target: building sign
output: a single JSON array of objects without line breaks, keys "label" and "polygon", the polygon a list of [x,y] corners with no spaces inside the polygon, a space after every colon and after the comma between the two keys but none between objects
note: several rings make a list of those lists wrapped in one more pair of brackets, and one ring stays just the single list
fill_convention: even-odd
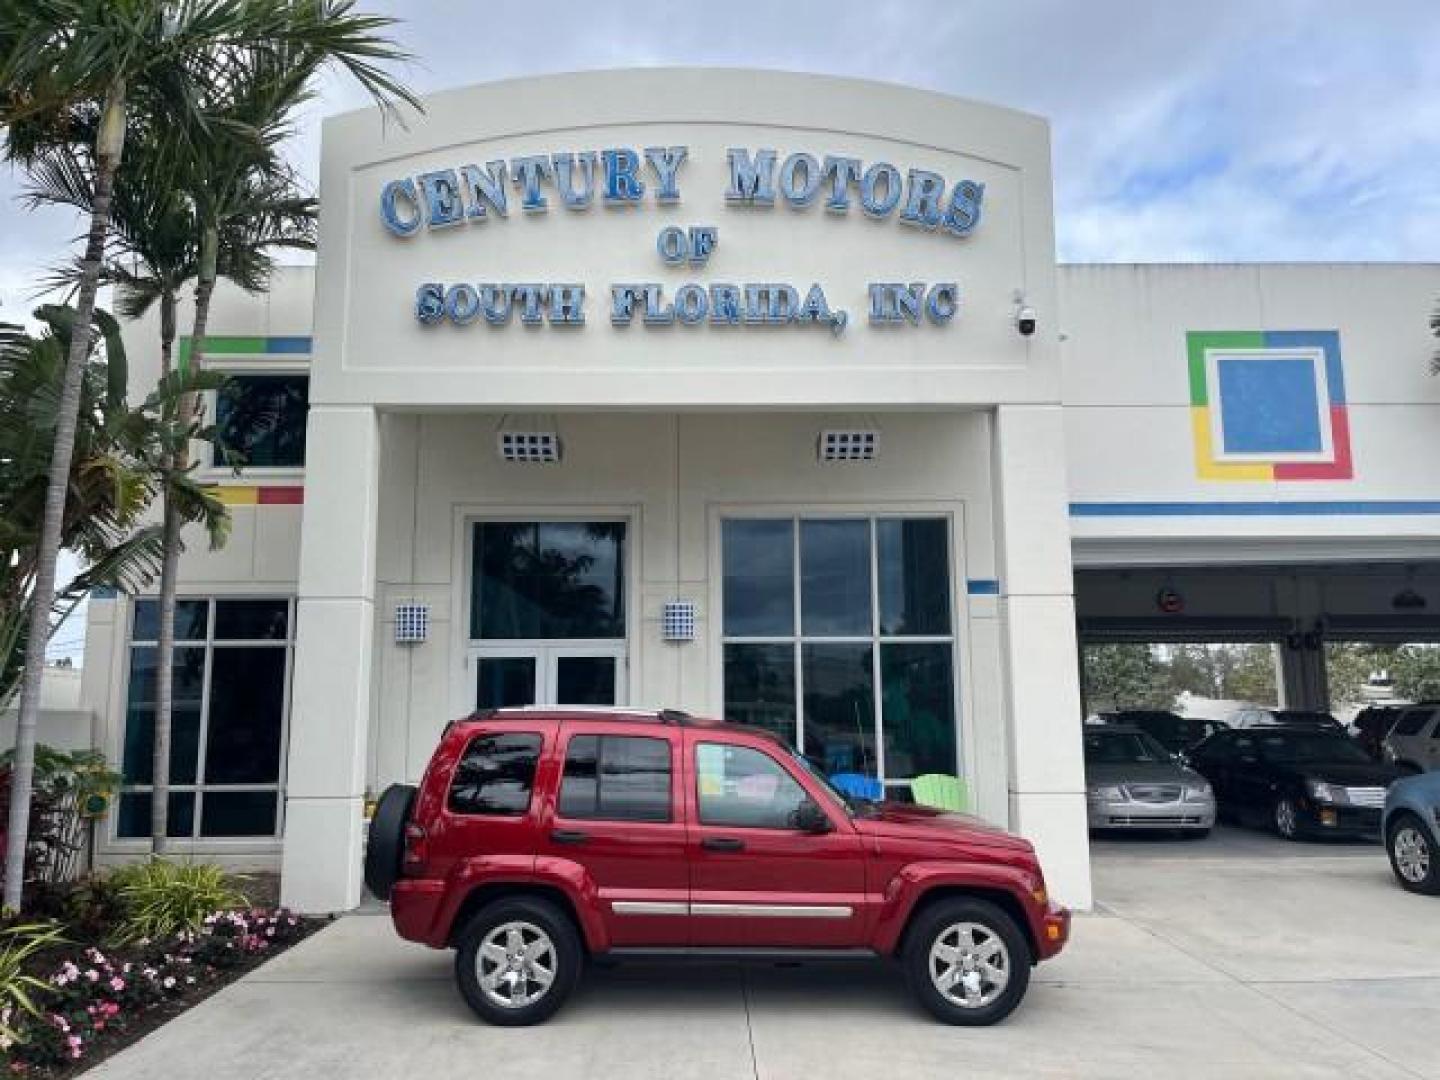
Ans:
[{"label": "building sign", "polygon": [[[379,212],[384,228],[402,241],[430,231],[493,226],[518,207],[522,215],[588,211],[594,207],[672,206],[681,202],[681,172],[690,154],[687,146],[561,152],[462,165],[389,180],[380,191]],[[826,214],[858,213],[962,241],[980,222],[985,186],[968,178],[952,182],[937,173],[846,156],[795,152],[781,158],[775,150],[731,148],[726,151],[728,184],[718,195],[726,206],[761,212],[783,204],[796,211],[823,205]],[[849,311],[829,298],[821,282],[696,282],[669,291],[661,282],[619,282],[609,285],[609,319],[615,327],[676,325],[826,327],[839,334],[849,322]],[[413,315],[422,324],[546,325],[575,329],[586,325],[586,286],[575,282],[433,282],[423,282],[416,290]],[[876,326],[947,326],[959,312],[962,294],[956,281],[916,282],[870,281],[864,301],[869,324]],[[654,241],[659,259],[668,266],[704,267],[721,242],[721,229],[711,224],[662,227]]]}]

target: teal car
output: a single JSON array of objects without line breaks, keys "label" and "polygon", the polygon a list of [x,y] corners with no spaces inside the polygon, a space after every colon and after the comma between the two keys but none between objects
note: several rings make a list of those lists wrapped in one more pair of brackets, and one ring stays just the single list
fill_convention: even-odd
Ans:
[{"label": "teal car", "polygon": [[1430,895],[1440,895],[1440,769],[1398,780],[1389,786],[1382,817],[1382,833],[1392,868],[1401,886],[1410,891]]}]

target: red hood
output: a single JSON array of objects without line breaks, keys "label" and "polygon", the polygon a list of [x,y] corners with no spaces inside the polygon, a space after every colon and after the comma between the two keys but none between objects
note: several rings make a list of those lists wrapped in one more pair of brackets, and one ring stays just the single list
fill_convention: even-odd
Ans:
[{"label": "red hood", "polygon": [[1029,842],[972,815],[950,812],[923,806],[894,802],[875,804],[871,810],[856,816],[855,825],[862,834],[920,841],[961,842],[965,844],[1016,851],[1034,851]]}]

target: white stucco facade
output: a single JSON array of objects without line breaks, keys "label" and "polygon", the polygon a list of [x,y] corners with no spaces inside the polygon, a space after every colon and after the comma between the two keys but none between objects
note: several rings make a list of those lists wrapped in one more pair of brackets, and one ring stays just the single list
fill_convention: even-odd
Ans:
[{"label": "white stucco facade", "polygon": [[[615,664],[618,701],[720,715],[735,707],[736,659],[751,645],[795,650],[794,723],[827,705],[806,695],[805,665],[837,641],[874,659],[860,764],[896,790],[924,754],[906,742],[886,650],[921,646],[949,701],[925,707],[953,727],[944,748],[977,813],[1033,839],[1058,897],[1089,906],[1072,552],[1090,564],[1162,562],[1190,544],[1233,555],[1246,544],[1400,544],[1388,558],[1417,558],[1440,544],[1437,481],[1413,449],[1440,425],[1440,392],[1426,376],[1423,313],[1440,286],[1437,268],[1055,267],[1047,125],[1034,117],[903,88],[780,73],[675,70],[573,75],[496,84],[436,95],[406,131],[366,111],[327,120],[323,139],[321,245],[315,269],[282,270],[264,298],[219,291],[208,364],[240,374],[309,377],[304,463],[211,473],[232,504],[234,535],[218,552],[193,542],[184,557],[182,594],[209,602],[209,628],[194,640],[201,769],[188,851],[282,867],[284,901],[308,911],[344,910],[358,902],[364,801],[392,782],[417,780],[444,723],[476,707],[481,664],[518,660],[543,673],[579,651]],[[1187,332],[1334,330],[1343,344],[1354,468],[1346,480],[1244,482],[1198,477]],[[625,538],[615,592],[624,627],[602,640],[487,638],[478,616],[481,530],[486,523],[602,523]],[[248,597],[284,602],[283,628],[243,646],[284,675],[278,775],[211,786],[207,772],[222,735],[223,601]],[[660,283],[668,301],[691,284],[789,283],[803,300],[814,283],[849,325],[645,324],[640,305],[626,325],[611,320],[616,284]],[[797,556],[793,631],[737,632],[726,550],[731,522],[791,522]],[[91,603],[84,692],[109,755],[125,758],[127,715],[144,708],[134,599]],[[584,326],[522,321],[430,324],[417,316],[417,287],[461,283],[583,284]],[[851,598],[874,629],[810,632],[805,529],[814,523],[848,522],[869,538],[871,583]],[[923,633],[885,628],[885,522],[943,522],[942,612]],[[827,209],[828,181],[808,205],[727,201],[733,149],[775,149],[777,177],[793,153],[858,159],[842,208]],[[903,224],[908,194],[887,214],[864,212],[862,173],[879,162],[942,176],[946,197],[963,180],[984,187],[981,217],[960,231]],[[587,209],[565,206],[550,155],[632,148],[646,193],[627,205],[607,205],[601,179]],[[424,175],[507,161],[507,211],[428,228]],[[959,304],[952,316],[872,323],[870,285],[954,283]],[[1284,501],[1409,502],[1415,513],[1161,513],[1155,504]],[[276,798],[272,835],[209,835],[203,801],[239,793]],[[703,262],[666,263],[656,245],[668,226],[714,228],[716,244]],[[496,439],[504,431],[556,434],[561,460],[540,464],[503,460]],[[873,460],[822,461],[816,447],[826,429],[879,433]],[[552,163],[544,210],[525,211],[517,161],[538,154]],[[126,329],[137,382],[153,379],[155,325],[143,320]],[[649,147],[685,147],[671,202],[643,153]],[[676,600],[694,605],[694,639],[666,641],[661,613]],[[424,642],[396,642],[399,606],[422,605],[430,622]],[[396,204],[401,236],[381,216],[387,183],[417,182]],[[112,829],[107,858],[145,845]],[[1034,310],[1038,332],[1018,332],[1018,308]],[[1341,444],[1328,409],[1325,452]],[[466,188],[461,211],[485,204]]]}]

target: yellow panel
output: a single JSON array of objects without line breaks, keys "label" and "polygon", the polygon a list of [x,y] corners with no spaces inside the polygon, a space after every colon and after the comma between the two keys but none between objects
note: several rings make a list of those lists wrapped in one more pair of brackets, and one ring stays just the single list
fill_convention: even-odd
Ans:
[{"label": "yellow panel", "polygon": [[1201,479],[1227,481],[1268,481],[1274,479],[1274,467],[1269,464],[1228,464],[1215,462],[1211,436],[1209,408],[1205,406],[1192,406],[1190,410],[1196,458],[1196,472]]},{"label": "yellow panel", "polygon": [[255,505],[259,502],[259,488],[254,486],[221,486],[214,489],[214,495],[223,504],[228,506]]}]

